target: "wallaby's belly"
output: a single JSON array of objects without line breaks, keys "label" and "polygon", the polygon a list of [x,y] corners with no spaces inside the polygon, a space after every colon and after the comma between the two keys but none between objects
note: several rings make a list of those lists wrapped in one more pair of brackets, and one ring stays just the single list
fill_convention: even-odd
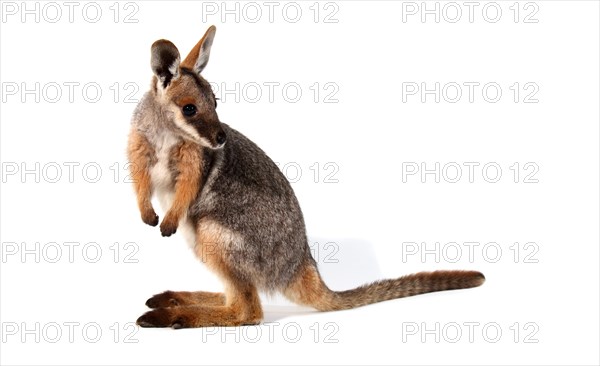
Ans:
[{"label": "wallaby's belly", "polygon": [[[170,168],[170,155],[172,148],[181,141],[170,132],[165,132],[158,135],[152,142],[154,146],[157,160],[155,164],[151,169],[150,172],[154,195],[156,196],[163,211],[163,217],[172,205],[174,198],[174,179],[172,170]],[[183,236],[191,249],[195,247],[196,237],[193,222],[184,214],[179,223],[178,230]]]}]

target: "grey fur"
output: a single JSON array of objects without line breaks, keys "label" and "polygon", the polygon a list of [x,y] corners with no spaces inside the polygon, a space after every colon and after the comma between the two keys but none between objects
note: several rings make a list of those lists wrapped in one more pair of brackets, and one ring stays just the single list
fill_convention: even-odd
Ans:
[{"label": "grey fur", "polygon": [[222,124],[227,136],[227,142],[223,149],[217,150],[213,153],[212,164],[200,196],[191,208],[190,212],[193,217],[212,220],[243,237],[243,246],[229,249],[227,253],[230,262],[241,277],[249,280],[259,288],[266,291],[282,290],[289,284],[301,263],[308,258],[312,259],[307,240],[303,216],[294,192],[288,181],[275,164],[259,147],[239,132],[225,124]]}]

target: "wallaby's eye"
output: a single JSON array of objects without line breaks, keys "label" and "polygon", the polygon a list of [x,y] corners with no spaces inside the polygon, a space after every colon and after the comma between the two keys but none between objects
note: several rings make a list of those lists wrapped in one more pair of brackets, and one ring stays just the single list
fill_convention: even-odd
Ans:
[{"label": "wallaby's eye", "polygon": [[186,116],[193,116],[196,112],[197,110],[195,105],[191,104],[186,104],[182,109],[183,114]]},{"label": "wallaby's eye", "polygon": [[219,98],[215,98],[215,110],[217,107],[217,100],[219,100]]}]

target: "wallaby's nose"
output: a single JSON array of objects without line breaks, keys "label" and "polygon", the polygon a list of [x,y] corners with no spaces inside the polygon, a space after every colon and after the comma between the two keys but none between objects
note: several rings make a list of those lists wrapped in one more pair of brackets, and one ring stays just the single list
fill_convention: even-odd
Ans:
[{"label": "wallaby's nose", "polygon": [[219,145],[223,145],[225,143],[226,139],[226,135],[224,131],[220,131],[217,135],[216,137],[216,141]]}]

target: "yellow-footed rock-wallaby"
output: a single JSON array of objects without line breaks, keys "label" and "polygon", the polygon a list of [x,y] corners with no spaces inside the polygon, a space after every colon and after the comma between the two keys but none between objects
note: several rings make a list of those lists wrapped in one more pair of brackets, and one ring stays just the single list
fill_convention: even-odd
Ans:
[{"label": "yellow-footed rock-wallaby", "polygon": [[151,297],[145,304],[152,309],[136,320],[141,327],[174,327],[235,326],[257,324],[264,318],[258,291],[279,292],[292,301],[324,311],[347,309],[387,300],[436,291],[467,288],[481,285],[485,279],[481,273],[474,271],[441,271],[416,273],[395,279],[382,280],[353,289],[339,292],[329,289],[322,279],[310,251],[301,209],[289,182],[270,158],[255,144],[239,132],[220,121],[216,112],[217,102],[210,85],[201,75],[208,61],[216,29],[213,25],[182,62],[178,49],[168,40],[158,40],[151,46],[151,67],[154,74],[150,90],[146,93],[134,112],[128,145],[128,156],[142,222],[152,226],[158,225],[159,219],[151,203],[152,196],[157,196],[166,213],[160,225],[162,236],[170,236],[178,230],[185,235],[198,258],[223,280],[225,293],[168,291]]}]

